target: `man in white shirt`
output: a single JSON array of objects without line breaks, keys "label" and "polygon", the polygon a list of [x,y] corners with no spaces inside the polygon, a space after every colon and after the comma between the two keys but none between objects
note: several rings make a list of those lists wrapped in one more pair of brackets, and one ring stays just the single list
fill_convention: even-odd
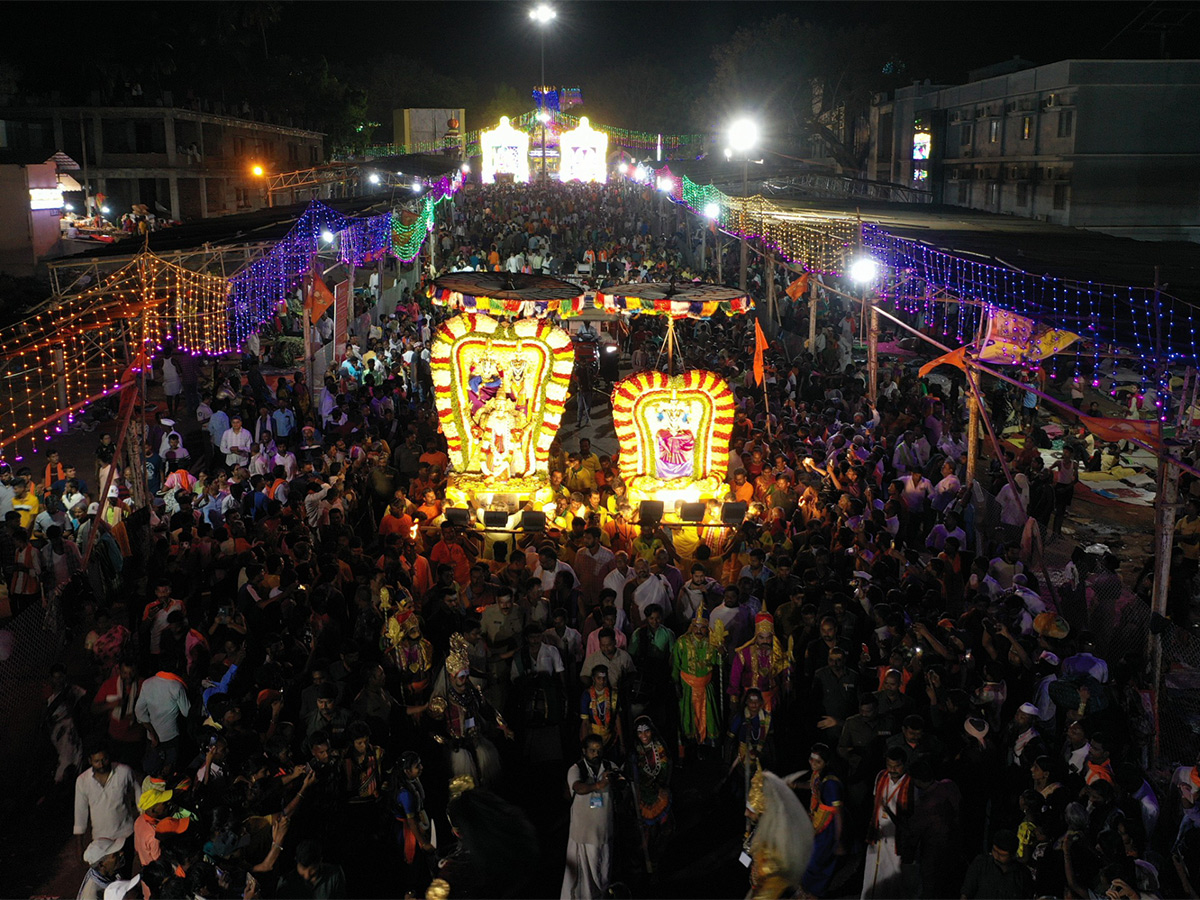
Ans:
[{"label": "man in white shirt", "polygon": [[84,845],[84,837],[90,822],[93,839],[106,838],[120,842],[132,835],[135,821],[139,814],[137,803],[140,790],[131,768],[125,764],[112,762],[107,750],[97,746],[88,756],[89,767],[77,777],[75,788],[74,817],[73,832],[80,845]]},{"label": "man in white shirt", "polygon": [[[146,727],[151,744],[156,748],[162,770],[174,771],[178,758],[180,739],[179,721],[190,713],[191,707],[183,677],[168,669],[160,671],[143,682],[135,708],[135,719]],[[157,771],[148,771],[148,774],[157,775]]]},{"label": "man in white shirt", "polygon": [[634,567],[635,578],[631,585],[627,586],[627,590],[632,587],[631,598],[638,612],[636,624],[640,625],[645,618],[645,609],[652,604],[657,604],[663,609],[664,617],[669,616],[673,608],[670,596],[670,589],[665,578],[652,572],[645,558],[637,557]]},{"label": "man in white shirt", "polygon": [[564,571],[570,573],[574,583],[579,582],[573,569],[570,565],[558,559],[557,550],[551,545],[546,545],[538,549],[539,564],[531,575],[541,581],[543,593],[548,596],[553,590],[555,579],[558,573]]},{"label": "man in white shirt", "polygon": [[618,599],[623,598],[625,585],[634,578],[634,571],[629,565],[627,552],[623,551],[618,551],[614,554],[612,570],[604,577],[602,588],[612,590]]},{"label": "man in white shirt", "polygon": [[251,455],[252,436],[249,431],[242,427],[242,420],[240,416],[234,416],[231,420],[229,429],[220,438],[220,450],[225,456],[225,461],[228,466],[248,465]]},{"label": "man in white shirt", "polygon": [[[516,683],[523,674],[534,673],[561,677],[564,672],[564,664],[558,649],[552,644],[544,640],[542,628],[533,622],[525,625],[524,634],[526,655],[519,652],[513,660],[511,670],[511,680]],[[532,668],[521,666],[532,660]]]},{"label": "man in white shirt", "polygon": [[940,514],[951,504],[961,491],[961,482],[955,474],[955,467],[952,460],[948,459],[942,466],[941,470],[942,478],[934,487],[930,503],[934,511]]}]

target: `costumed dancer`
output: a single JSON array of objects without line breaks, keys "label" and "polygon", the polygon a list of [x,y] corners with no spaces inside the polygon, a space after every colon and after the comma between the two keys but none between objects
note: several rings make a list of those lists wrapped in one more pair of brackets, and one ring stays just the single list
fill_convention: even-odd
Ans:
[{"label": "costumed dancer", "polygon": [[673,831],[671,815],[671,793],[669,788],[672,766],[667,749],[649,716],[639,716],[634,723],[635,734],[634,757],[637,799],[647,871],[653,873],[653,859],[659,843]]},{"label": "costumed dancer", "polygon": [[885,769],[878,774],[875,784],[873,813],[868,830],[864,881],[862,895],[863,900],[877,900],[904,896],[901,882],[901,861],[898,849],[898,833],[903,821],[912,813],[914,789],[910,778],[906,773],[906,754],[902,748],[892,748],[887,753]]},{"label": "costumed dancer", "polygon": [[773,763],[773,739],[771,714],[765,710],[761,692],[753,687],[745,692],[743,709],[730,722],[730,733],[734,743],[733,761],[725,778],[731,777],[740,765],[742,770],[740,782],[743,796],[748,793],[750,784],[755,774]]},{"label": "costumed dancer", "polygon": [[423,764],[419,755],[412,751],[405,751],[400,758],[400,777],[393,804],[393,815],[398,827],[399,842],[402,847],[406,864],[412,868],[414,883],[409,886],[417,890],[425,888],[435,863],[436,843],[436,834],[434,825],[426,809],[425,789],[420,779],[423,771]]},{"label": "costumed dancer", "polygon": [[435,739],[449,748],[451,773],[455,776],[470,775],[478,785],[491,784],[499,773],[500,763],[498,750],[485,733],[493,725],[508,738],[513,739],[513,733],[502,717],[470,681],[470,661],[460,634],[451,638],[451,651],[446,660],[445,667],[447,677],[439,682],[429,702],[428,713],[442,724],[444,733],[435,735]]},{"label": "costumed dancer", "polygon": [[714,644],[702,603],[685,635],[677,641],[672,652],[672,676],[679,692],[680,758],[684,757],[684,743],[710,746],[715,743],[719,732],[718,718],[719,708],[714,674],[720,662],[720,640]]},{"label": "costumed dancer", "polygon": [[381,593],[380,607],[385,616],[381,644],[386,654],[386,658],[399,672],[404,703],[411,708],[427,703],[432,678],[434,653],[431,643],[422,636],[418,619],[411,598],[403,595],[395,605],[391,604],[389,589],[385,587]]},{"label": "costumed dancer", "polygon": [[761,690],[766,711],[774,713],[788,684],[790,673],[790,663],[781,643],[774,633],[774,620],[770,614],[763,612],[755,616],[755,634],[752,640],[738,648],[733,655],[728,692],[730,700],[731,711],[736,711],[746,690],[752,687]]},{"label": "costumed dancer", "polygon": [[807,785],[811,790],[809,809],[814,840],[812,854],[802,880],[802,888],[813,896],[821,897],[828,887],[836,866],[837,858],[844,853],[842,834],[844,823],[843,805],[844,785],[829,767],[835,755],[826,744],[815,744],[811,750],[809,759],[812,770],[811,780]]},{"label": "costumed dancer", "polygon": [[754,823],[746,845],[750,860],[750,889],[746,898],[778,898],[795,895],[803,877],[813,851],[814,842],[813,827],[802,805],[785,780],[771,772],[759,771],[754,777],[747,801],[747,817]]}]

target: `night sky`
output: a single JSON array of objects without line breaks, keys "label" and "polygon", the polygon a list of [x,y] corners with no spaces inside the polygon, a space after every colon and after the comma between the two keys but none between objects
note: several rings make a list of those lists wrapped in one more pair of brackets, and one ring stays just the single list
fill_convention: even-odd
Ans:
[{"label": "night sky", "polygon": [[[586,82],[587,73],[608,63],[650,54],[688,76],[705,78],[711,73],[710,48],[737,29],[784,13],[823,24],[881,24],[904,38],[911,77],[951,83],[965,80],[967,70],[1020,55],[1038,64],[1066,58],[1156,58],[1159,54],[1159,36],[1134,28],[1117,37],[1150,3],[1138,2],[997,3],[845,2],[786,3],[730,2],[592,2],[557,2],[558,17],[546,34],[547,81],[564,85]],[[282,53],[324,55],[332,62],[368,64],[372,53],[404,53],[444,74],[462,73],[484,81],[500,79],[523,89],[538,80],[538,34],[527,14],[532,2],[326,2],[285,2],[281,21],[271,29],[270,43]],[[86,80],[88,56],[104,56],[114,34],[137,33],[139,13],[151,4],[109,1],[86,3],[11,3],[6,6],[7,44],[0,57],[16,62],[28,73],[66,73]],[[1189,22],[1166,36],[1168,54],[1182,58],[1197,56],[1200,4],[1158,3],[1157,7],[1192,13]],[[172,17],[205,19],[207,2],[169,4]],[[158,34],[144,33],[145,53],[161,52]],[[44,31],[54,21],[53,39],[10,39]],[[63,46],[63,53],[47,52],[52,43]]]}]

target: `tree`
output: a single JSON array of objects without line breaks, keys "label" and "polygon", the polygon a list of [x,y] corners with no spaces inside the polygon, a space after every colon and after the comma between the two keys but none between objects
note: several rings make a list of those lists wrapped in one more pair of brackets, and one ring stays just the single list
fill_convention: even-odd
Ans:
[{"label": "tree", "polygon": [[865,163],[865,147],[855,146],[853,122],[869,108],[873,92],[887,89],[901,79],[904,68],[893,45],[892,35],[882,29],[862,26],[832,27],[814,25],[786,16],[780,16],[759,25],[740,28],[728,42],[713,49],[716,73],[696,113],[707,119],[711,128],[722,129],[731,117],[751,109],[765,124],[764,132],[800,143],[812,136],[819,137],[841,168],[857,174]]},{"label": "tree", "polygon": [[534,104],[531,95],[518,90],[503,82],[494,85],[491,98],[482,105],[476,124],[481,127],[491,128],[498,122],[501,116],[517,117],[531,110]]}]

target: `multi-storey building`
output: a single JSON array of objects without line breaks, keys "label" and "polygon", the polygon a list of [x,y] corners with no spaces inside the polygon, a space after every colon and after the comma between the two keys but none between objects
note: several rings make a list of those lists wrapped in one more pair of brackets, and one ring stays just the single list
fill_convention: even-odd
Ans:
[{"label": "multi-storey building", "polygon": [[972,73],[969,83],[956,86],[916,84],[876,98],[871,115],[872,144],[867,177],[931,189],[937,202],[1145,239],[1200,239],[1200,61],[1070,60],[1039,66],[1016,60]]},{"label": "multi-storey building", "polygon": [[124,106],[116,107],[0,107],[0,148],[49,156],[60,150],[81,164],[81,172],[74,174],[92,196],[103,195],[114,219],[138,204],[178,222],[253,210],[267,205],[266,175],[306,168],[323,162],[323,135],[314,131],[195,110],[156,106]]}]

